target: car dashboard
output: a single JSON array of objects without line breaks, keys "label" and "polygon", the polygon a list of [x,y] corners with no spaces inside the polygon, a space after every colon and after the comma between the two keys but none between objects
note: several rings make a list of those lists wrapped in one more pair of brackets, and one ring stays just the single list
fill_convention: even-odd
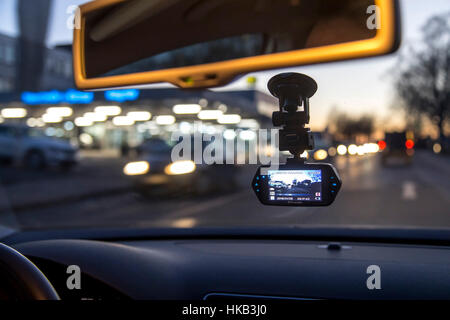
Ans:
[{"label": "car dashboard", "polygon": [[[416,244],[388,244],[382,243],[310,241],[303,240],[225,239],[189,239],[180,239],[107,241],[59,239],[19,243],[12,246],[37,265],[55,287],[62,299],[101,300],[121,299],[154,300],[205,300],[213,298],[228,297],[275,299],[450,299],[450,251],[448,246],[428,246]],[[68,277],[67,268],[70,264],[81,268],[81,290],[69,290],[66,283]],[[368,267],[375,265],[380,269],[380,288],[368,288]]]}]

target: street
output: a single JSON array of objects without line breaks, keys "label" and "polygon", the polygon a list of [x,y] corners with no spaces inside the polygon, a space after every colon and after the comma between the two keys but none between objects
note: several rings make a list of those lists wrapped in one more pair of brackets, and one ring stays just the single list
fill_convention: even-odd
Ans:
[{"label": "street", "polygon": [[[1,167],[0,223],[27,229],[53,228],[110,227],[127,227],[142,228],[165,227],[188,228],[195,227],[278,226],[289,227],[305,225],[338,226],[350,225],[361,226],[450,228],[450,158],[443,156],[438,156],[426,151],[417,151],[412,166],[399,166],[381,167],[378,154],[356,157],[337,157],[335,163],[344,184],[334,204],[330,207],[318,208],[274,207],[262,206],[257,200],[250,188],[243,188],[234,193],[201,197],[177,196],[167,199],[150,199],[134,192],[130,181],[121,171],[124,161],[117,158],[98,158],[92,157],[81,160],[80,165],[71,172],[62,172],[55,169],[47,172],[27,172],[17,168]],[[256,168],[248,167],[242,173],[240,180],[249,184]]]}]

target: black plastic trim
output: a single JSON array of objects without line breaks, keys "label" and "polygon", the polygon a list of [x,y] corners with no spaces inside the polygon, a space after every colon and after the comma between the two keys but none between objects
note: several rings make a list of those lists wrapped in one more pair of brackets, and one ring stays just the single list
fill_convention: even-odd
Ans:
[{"label": "black plastic trim", "polygon": [[250,239],[291,240],[317,240],[335,242],[339,241],[408,244],[441,245],[446,246],[450,245],[450,229],[391,228],[382,227],[350,226],[340,228],[324,226],[320,227],[252,228],[225,228],[161,229],[84,229],[80,230],[72,229],[32,231],[19,232],[2,239],[3,243],[10,245],[24,242],[57,239],[83,239],[109,241],[144,240],[185,239]]}]

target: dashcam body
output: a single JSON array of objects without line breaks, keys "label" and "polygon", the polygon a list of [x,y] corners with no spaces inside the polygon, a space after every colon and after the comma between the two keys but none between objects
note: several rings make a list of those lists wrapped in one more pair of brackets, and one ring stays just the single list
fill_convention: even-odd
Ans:
[{"label": "dashcam body", "polygon": [[306,207],[325,206],[331,205],[334,201],[341,187],[341,180],[335,168],[330,164],[313,164],[297,162],[292,162],[275,168],[267,166],[263,166],[259,168],[252,182],[253,189],[260,202],[265,205],[284,206],[302,206]]},{"label": "dashcam body", "polygon": [[313,79],[303,74],[295,73],[282,73],[269,80],[268,88],[272,95],[279,99],[280,110],[273,113],[272,122],[275,127],[281,127],[279,134],[279,151],[289,151],[292,155],[284,165],[274,166],[264,166],[259,168],[252,182],[252,187],[261,203],[266,205],[283,206],[302,206],[306,207],[323,206],[328,206],[333,203],[341,187],[341,180],[335,168],[330,164],[313,164],[305,163],[301,156],[304,151],[314,149],[314,141],[309,128],[305,126],[310,122],[310,110],[309,100],[318,89],[317,84]]}]

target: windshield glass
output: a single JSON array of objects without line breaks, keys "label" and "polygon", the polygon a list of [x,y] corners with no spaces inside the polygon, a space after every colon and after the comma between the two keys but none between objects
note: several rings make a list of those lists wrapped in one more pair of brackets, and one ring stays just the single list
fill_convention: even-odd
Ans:
[{"label": "windshield glass", "polygon": [[[337,227],[450,228],[450,125],[449,121],[450,89],[450,3],[446,0],[400,0],[403,38],[400,50],[390,56],[263,72],[247,75],[225,87],[209,90],[184,91],[165,84],[143,89],[131,89],[88,92],[77,91],[73,81],[71,44],[76,6],[86,2],[81,0],[1,0],[0,5],[0,206],[0,226],[23,230],[110,227],[120,228],[285,227],[318,226]],[[279,102],[266,90],[269,79],[278,73],[287,71],[304,73],[315,79],[319,88],[310,102],[311,118],[310,126],[315,140],[314,149],[302,155],[312,163],[332,163],[342,179],[342,188],[335,202],[329,207],[274,207],[261,205],[250,186],[261,158],[283,163],[289,154],[277,152],[271,117]],[[292,187],[302,191],[317,185],[317,172],[312,171],[291,181],[282,174],[273,176],[272,186],[283,194],[289,194]],[[313,196],[320,197],[320,189],[314,189]]]}]

